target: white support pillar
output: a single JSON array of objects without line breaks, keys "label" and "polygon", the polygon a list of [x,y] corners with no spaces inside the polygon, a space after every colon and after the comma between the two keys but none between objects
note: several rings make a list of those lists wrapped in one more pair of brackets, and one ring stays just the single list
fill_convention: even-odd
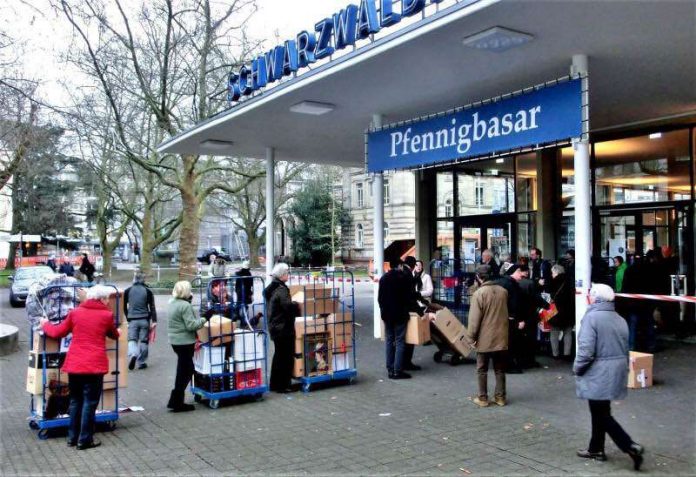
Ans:
[{"label": "white support pillar", "polygon": [[[373,199],[373,258],[374,274],[375,280],[379,280],[383,273],[384,255],[384,226],[383,173],[374,173],[372,185],[373,189],[372,197]],[[381,337],[381,319],[380,310],[377,298],[378,296],[378,283],[373,283],[374,292],[373,303],[373,330],[375,339]],[[382,116],[376,113],[373,117],[373,127],[378,128],[382,126]]]},{"label": "white support pillar", "polygon": [[274,225],[275,214],[274,203],[274,148],[268,146],[266,149],[266,204],[265,202],[266,215],[266,276],[269,277],[274,265],[274,238],[275,234]]},{"label": "white support pillar", "polygon": [[[587,307],[586,297],[591,285],[592,228],[591,221],[591,178],[589,142],[586,134],[589,128],[588,108],[584,107],[583,111],[584,129],[585,136],[573,142],[574,158],[575,200],[574,232],[575,238],[575,269],[576,303],[576,336]],[[570,74],[583,74],[583,105],[588,105],[588,60],[586,55],[574,55]]]}]

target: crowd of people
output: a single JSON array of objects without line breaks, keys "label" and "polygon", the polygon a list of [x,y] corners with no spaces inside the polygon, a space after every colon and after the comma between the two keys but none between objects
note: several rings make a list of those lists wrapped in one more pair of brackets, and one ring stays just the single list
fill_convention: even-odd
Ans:
[{"label": "crowd of people", "polygon": [[[484,252],[467,291],[469,302],[467,337],[476,354],[477,395],[471,399],[478,407],[507,406],[506,374],[540,366],[536,359],[539,309],[555,307],[554,314],[549,320],[552,357],[572,361],[575,303],[572,249],[566,253],[564,266],[543,260],[540,249],[534,248],[529,258],[513,262],[509,256],[499,257],[500,264],[488,250]],[[590,304],[579,331],[577,353],[573,366],[578,397],[589,401],[592,429],[589,446],[577,452],[578,457],[606,460],[604,435],[609,434],[619,448],[632,457],[636,471],[642,465],[644,448],[633,441],[611,415],[610,400],[625,398],[631,332],[627,323],[615,310],[613,288],[603,284],[594,284],[590,292]],[[83,449],[99,446],[99,441],[93,437],[94,418],[100,395],[103,376],[108,370],[103,337],[117,338],[119,333],[107,304],[111,289],[97,285],[89,289],[86,300],[58,326],[42,319],[41,326],[48,336],[59,338],[73,332],[73,340],[63,369],[69,376],[71,422],[67,445]],[[412,313],[432,322],[442,306],[433,301],[434,284],[423,263],[412,256],[402,260],[396,258],[390,261],[390,269],[379,280],[378,301],[385,332],[385,359],[388,378],[394,380],[408,379],[421,368],[413,362],[414,346],[405,342],[407,325]],[[266,302],[269,335],[274,344],[270,384],[272,392],[291,393],[295,337],[295,318],[299,313],[298,304],[292,301],[288,287],[289,269],[286,263],[277,263],[272,271],[270,284],[262,291]],[[193,306],[191,284],[186,280],[175,284],[167,311],[169,344],[177,357],[175,382],[166,406],[173,412],[193,411],[195,407],[185,402],[185,393],[194,371],[193,358],[198,329],[204,327],[209,315],[197,316]],[[137,273],[132,286],[125,291],[125,310],[128,323],[128,369],[146,369],[150,333],[158,322],[153,293],[145,283],[143,274]],[[646,259],[625,267],[617,259],[617,290],[629,289],[656,270],[657,263],[649,253]],[[211,302],[233,317],[238,315],[235,309],[226,309],[231,291],[227,286],[225,264],[213,259],[211,266]],[[253,299],[253,282],[246,262],[234,275],[249,278],[237,280],[234,289],[237,300],[246,309]],[[488,370],[492,365],[496,382],[491,400],[488,390]]]}]

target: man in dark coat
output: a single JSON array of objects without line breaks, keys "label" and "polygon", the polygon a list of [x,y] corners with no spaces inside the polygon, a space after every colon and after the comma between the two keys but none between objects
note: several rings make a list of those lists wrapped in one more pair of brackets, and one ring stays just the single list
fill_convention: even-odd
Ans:
[{"label": "man in dark coat", "polygon": [[74,266],[73,266],[68,257],[64,257],[60,266],[58,272],[67,276],[72,277],[74,276],[75,272]]},{"label": "man in dark coat", "polygon": [[520,336],[518,350],[517,363],[522,369],[529,368],[538,367],[541,365],[535,360],[537,344],[537,337],[538,309],[548,307],[548,303],[541,297],[541,293],[538,287],[533,281],[528,278],[528,267],[519,265],[517,270],[513,271],[510,277],[517,282],[518,286],[517,314],[518,332]]},{"label": "man in dark coat", "polygon": [[530,278],[544,291],[549,291],[551,282],[551,263],[542,258],[542,252],[538,247],[533,247],[530,251],[530,259],[529,263],[530,271]]},{"label": "man in dark coat", "polygon": [[299,315],[299,306],[291,300],[289,289],[285,283],[289,278],[288,266],[284,263],[277,263],[271,273],[273,279],[263,292],[266,300],[269,332],[275,348],[271,369],[270,390],[280,393],[292,392],[291,383],[294,363],[295,317]]},{"label": "man in dark coat", "polygon": [[386,357],[386,365],[389,379],[410,379],[411,375],[403,371],[404,359],[405,336],[409,317],[409,302],[405,298],[412,287],[412,280],[403,272],[401,260],[397,258],[390,261],[390,270],[380,278],[378,292],[378,302],[382,319],[385,327]]},{"label": "man in dark coat", "polygon": [[149,349],[150,329],[157,326],[157,316],[154,296],[151,290],[145,283],[145,275],[141,272],[136,272],[132,286],[124,291],[124,308],[128,325],[128,354],[129,360],[128,369],[133,370],[137,362],[138,369],[146,369]]},{"label": "man in dark coat", "polygon": [[522,331],[519,324],[523,322],[518,311],[520,290],[518,283],[511,276],[512,274],[519,273],[519,266],[506,261],[501,268],[502,275],[494,281],[495,283],[504,288],[507,292],[507,307],[509,315],[508,320],[509,331],[508,334],[508,347],[506,372],[510,374],[519,374],[523,373],[522,367],[519,359],[522,351]]},{"label": "man in dark coat", "polygon": [[[629,329],[629,349],[635,351],[641,351],[653,353],[655,348],[655,325],[653,315],[655,303],[650,300],[629,299],[621,309],[627,308]],[[624,275],[623,288],[623,293],[644,294],[653,294],[656,290],[656,271],[652,259],[653,254],[649,251],[643,259],[636,257],[633,264],[629,266]]]}]

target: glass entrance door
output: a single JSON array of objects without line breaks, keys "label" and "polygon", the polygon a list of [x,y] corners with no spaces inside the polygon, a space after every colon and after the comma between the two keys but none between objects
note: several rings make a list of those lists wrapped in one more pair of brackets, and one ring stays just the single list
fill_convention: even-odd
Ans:
[{"label": "glass entrance door", "polygon": [[481,253],[488,248],[496,258],[506,254],[514,255],[515,251],[513,247],[513,217],[502,215],[477,216],[463,217],[458,220],[460,234],[459,239],[460,245],[459,249],[461,261],[467,271],[473,272],[476,264],[481,263]]}]

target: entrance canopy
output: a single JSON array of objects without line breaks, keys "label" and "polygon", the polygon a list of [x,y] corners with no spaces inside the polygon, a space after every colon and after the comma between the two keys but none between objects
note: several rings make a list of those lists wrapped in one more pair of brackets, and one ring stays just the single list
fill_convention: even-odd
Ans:
[{"label": "entrance canopy", "polygon": [[[241,156],[263,159],[267,147],[275,148],[275,159],[356,167],[364,166],[364,132],[375,114],[382,114],[385,123],[406,120],[464,105],[567,75],[573,54],[589,56],[590,130],[676,115],[696,117],[696,8],[692,2],[539,1],[535,0],[461,1],[433,15],[376,41],[370,48],[362,48],[256,96],[204,122],[160,145],[159,152]],[[530,40],[502,52],[466,46],[463,40],[495,27],[532,36]],[[292,106],[306,101],[326,103],[334,107],[324,115],[311,115],[290,111]],[[209,141],[225,141],[213,145]]]}]

